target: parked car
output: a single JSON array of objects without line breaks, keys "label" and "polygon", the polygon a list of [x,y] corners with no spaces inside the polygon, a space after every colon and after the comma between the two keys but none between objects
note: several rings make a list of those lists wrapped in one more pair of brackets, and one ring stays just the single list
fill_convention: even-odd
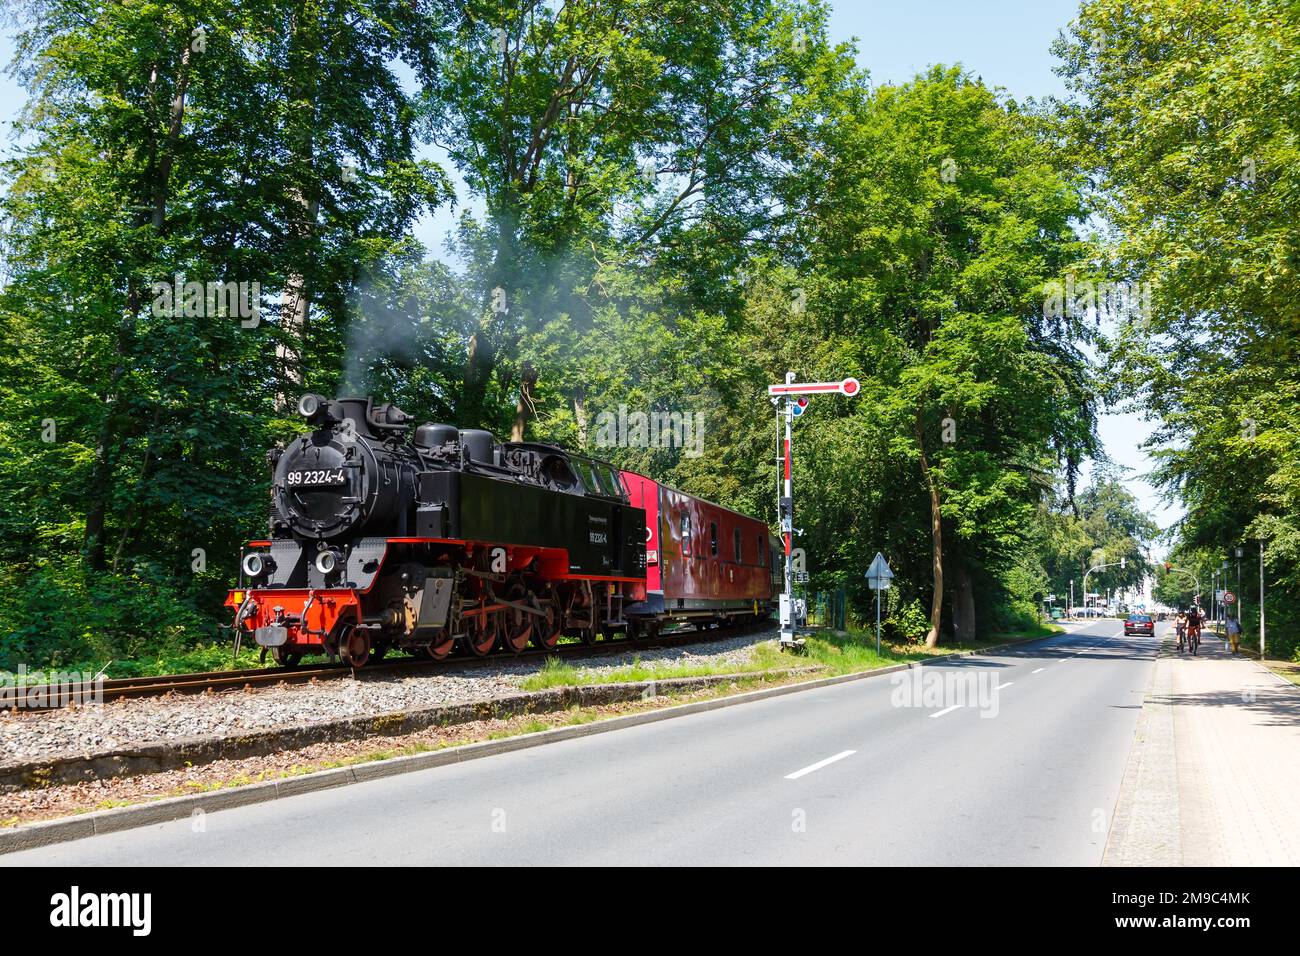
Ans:
[{"label": "parked car", "polygon": [[1154,623],[1151,615],[1134,613],[1125,618],[1124,631],[1125,636],[1134,635],[1154,635]]}]

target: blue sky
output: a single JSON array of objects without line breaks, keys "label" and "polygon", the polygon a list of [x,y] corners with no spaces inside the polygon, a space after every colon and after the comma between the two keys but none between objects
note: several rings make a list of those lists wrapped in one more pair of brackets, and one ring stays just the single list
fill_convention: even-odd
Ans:
[{"label": "blue sky", "polygon": [[[870,70],[874,83],[901,83],[934,63],[960,63],[990,86],[1002,87],[1016,99],[1064,94],[1063,84],[1053,72],[1052,41],[1077,13],[1076,0],[920,0],[876,2],[842,0],[833,6],[829,29],[833,41],[856,39],[859,64]],[[1100,423],[1100,434],[1110,458],[1132,470],[1127,485],[1163,527],[1180,517],[1181,510],[1164,505],[1140,476],[1151,468],[1148,458],[1137,448],[1151,429],[1137,414],[1105,414]],[[418,233],[427,246],[439,252],[452,219],[449,209],[421,223]],[[23,92],[8,76],[0,78],[0,119],[6,128],[23,103]],[[12,58],[12,37],[0,35],[0,60],[6,63]]]}]

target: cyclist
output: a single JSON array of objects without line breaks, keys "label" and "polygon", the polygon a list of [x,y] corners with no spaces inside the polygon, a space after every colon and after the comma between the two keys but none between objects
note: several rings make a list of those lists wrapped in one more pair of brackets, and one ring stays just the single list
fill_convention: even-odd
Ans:
[{"label": "cyclist", "polygon": [[1180,653],[1184,648],[1184,641],[1187,625],[1187,615],[1184,611],[1180,610],[1175,621],[1175,627],[1177,639],[1177,648]]},{"label": "cyclist", "polygon": [[1189,610],[1187,616],[1187,634],[1189,649],[1195,655],[1200,642],[1200,635],[1202,624],[1202,613],[1198,605],[1193,605]]}]

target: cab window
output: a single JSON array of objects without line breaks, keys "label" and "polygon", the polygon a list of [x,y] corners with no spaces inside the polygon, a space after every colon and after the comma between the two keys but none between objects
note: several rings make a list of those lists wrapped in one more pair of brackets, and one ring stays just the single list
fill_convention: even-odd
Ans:
[{"label": "cab window", "polygon": [[733,541],[734,559],[736,563],[742,563],[742,554],[741,531],[738,529],[733,529]]},{"label": "cab window", "polygon": [[581,467],[583,482],[588,492],[593,494],[602,495],[607,494],[601,483],[598,469],[590,462],[583,462]]},{"label": "cab window", "polygon": [[766,565],[766,543],[765,536],[760,534],[757,538],[757,558],[758,564],[761,568]]},{"label": "cab window", "polygon": [[691,534],[690,517],[688,512],[684,510],[680,513],[680,526],[683,555],[690,555],[691,551]]},{"label": "cab window", "polygon": [[606,485],[611,495],[620,496],[627,494],[621,475],[616,468],[608,467],[605,472]]},{"label": "cab window", "polygon": [[716,522],[710,522],[710,544],[711,556],[718,557],[718,530]]}]

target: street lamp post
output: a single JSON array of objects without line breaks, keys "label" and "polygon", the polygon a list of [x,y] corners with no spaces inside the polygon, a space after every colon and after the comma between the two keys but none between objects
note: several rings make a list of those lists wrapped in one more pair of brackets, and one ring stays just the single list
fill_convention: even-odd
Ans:
[{"label": "street lamp post", "polygon": [[1265,657],[1266,632],[1265,621],[1265,580],[1264,575],[1265,571],[1264,558],[1264,541],[1261,537],[1259,547],[1260,559],[1259,572],[1260,607],[1259,612],[1259,643],[1261,660]]},{"label": "street lamp post", "polygon": [[1087,578],[1089,574],[1111,567],[1118,566],[1122,568],[1126,567],[1126,558],[1122,557],[1119,562],[1106,563],[1100,564],[1089,569],[1084,573],[1082,585],[1083,595],[1086,609],[1088,596],[1087,585]]},{"label": "street lamp post", "polygon": [[1218,569],[1212,569],[1212,616],[1217,626],[1218,619]]},{"label": "street lamp post", "polygon": [[[1219,621],[1223,633],[1226,633],[1228,611],[1228,607],[1225,601],[1220,600],[1219,605]],[[1227,591],[1226,583],[1229,564],[1228,560],[1225,557],[1221,563],[1220,574],[1221,585],[1223,593]]]},{"label": "street lamp post", "polygon": [[1240,625],[1242,617],[1242,605],[1244,602],[1244,596],[1241,591],[1241,559],[1243,555],[1243,549],[1240,545],[1235,547],[1236,568],[1237,572],[1236,591],[1237,601],[1236,614],[1236,618]]}]

